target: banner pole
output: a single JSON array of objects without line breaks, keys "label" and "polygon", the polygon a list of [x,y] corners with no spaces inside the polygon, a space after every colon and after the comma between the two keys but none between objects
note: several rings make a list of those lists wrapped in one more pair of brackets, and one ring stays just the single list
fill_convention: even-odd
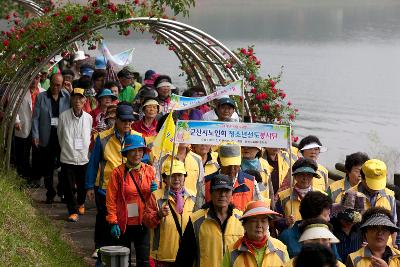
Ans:
[{"label": "banner pole", "polygon": [[[169,196],[170,190],[170,184],[172,179],[172,175],[173,163],[175,151],[176,143],[176,136],[177,130],[175,127],[174,139],[173,144],[172,155],[170,169],[170,174],[168,178],[168,183],[167,196]],[[169,197],[165,198],[168,199],[168,198]]]},{"label": "banner pole", "polygon": [[291,124],[289,124],[289,138],[288,143],[289,149],[289,168],[290,186],[290,205],[291,215],[293,215],[293,195],[292,197],[293,191],[293,184],[292,167],[292,129]]},{"label": "banner pole", "polygon": [[241,83],[242,85],[242,98],[241,96],[242,104],[242,122],[244,122],[245,105],[245,89],[244,78]]}]

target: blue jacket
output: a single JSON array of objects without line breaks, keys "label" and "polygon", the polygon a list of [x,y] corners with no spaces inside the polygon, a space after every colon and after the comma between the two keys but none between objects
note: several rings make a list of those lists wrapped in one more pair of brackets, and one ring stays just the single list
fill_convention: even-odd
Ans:
[{"label": "blue jacket", "polygon": [[[286,229],[279,235],[278,239],[284,243],[287,247],[288,252],[290,258],[296,257],[300,252],[302,247],[300,243],[298,241],[301,235],[300,233],[299,224],[303,221],[296,221],[292,227]],[[339,255],[335,244],[332,244],[331,246],[333,254],[335,255],[337,260],[341,261],[341,259]]]},{"label": "blue jacket", "polygon": [[[34,108],[33,116],[32,131],[32,138],[39,138],[39,145],[43,147],[47,146],[50,138],[51,128],[52,108],[51,104],[51,100],[48,96],[48,92],[46,91],[41,93],[37,96]],[[59,114],[70,108],[70,96],[68,92],[64,90],[61,90],[61,96],[59,102]]]}]

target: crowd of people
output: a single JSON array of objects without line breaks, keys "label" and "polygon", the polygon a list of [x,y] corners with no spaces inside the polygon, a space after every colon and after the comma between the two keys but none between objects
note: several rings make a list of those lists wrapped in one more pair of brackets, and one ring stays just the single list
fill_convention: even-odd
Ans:
[{"label": "crowd of people", "polygon": [[[174,155],[167,154],[159,158],[151,152],[151,145],[169,114],[171,92],[178,92],[170,77],[151,70],[146,71],[142,82],[139,74],[128,66],[111,76],[104,59],[98,57],[93,65],[82,63],[79,52],[71,66],[46,68],[34,79],[22,101],[15,124],[14,161],[18,174],[26,179],[30,186],[38,187],[43,176],[46,190],[46,204],[52,204],[57,194],[66,205],[68,222],[75,223],[85,214],[85,202],[95,201],[97,210],[95,228],[93,257],[101,262],[100,247],[112,245],[121,245],[135,250],[136,266],[223,266],[310,266],[387,267],[400,266],[400,252],[397,248],[398,218],[394,192],[387,188],[387,172],[385,163],[378,159],[371,159],[364,153],[357,152],[347,156],[345,162],[346,175],[343,179],[333,182],[329,178],[327,169],[318,162],[319,154],[326,151],[318,137],[311,135],[305,137],[292,150],[264,147],[246,147],[234,142],[224,142],[218,145],[194,144],[179,144]],[[173,113],[174,119],[196,120],[239,121],[235,103],[228,95],[211,103]],[[184,90],[183,96],[202,97],[208,93],[200,85]],[[57,187],[53,184],[55,172],[58,178]]]}]

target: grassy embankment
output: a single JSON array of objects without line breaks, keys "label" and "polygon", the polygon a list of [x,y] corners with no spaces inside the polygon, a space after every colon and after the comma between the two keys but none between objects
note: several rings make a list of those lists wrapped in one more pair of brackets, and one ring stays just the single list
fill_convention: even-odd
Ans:
[{"label": "grassy embankment", "polygon": [[21,181],[13,171],[6,172],[0,169],[0,266],[85,266],[83,259],[73,252],[71,247],[61,236],[61,227],[56,227],[49,218],[41,214],[38,210],[33,207],[31,200],[24,190],[20,189]]}]

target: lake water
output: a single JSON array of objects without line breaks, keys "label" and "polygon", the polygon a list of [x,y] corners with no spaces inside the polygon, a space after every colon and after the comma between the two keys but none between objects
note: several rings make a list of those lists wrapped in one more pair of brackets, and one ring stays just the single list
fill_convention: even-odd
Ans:
[{"label": "lake water", "polygon": [[[395,168],[398,172],[399,146],[400,93],[400,1],[382,0],[290,0],[198,0],[189,17],[179,20],[207,32],[232,49],[254,44],[257,55],[262,60],[262,73],[277,74],[283,64],[284,71],[281,87],[286,90],[289,98],[301,112],[295,124],[295,132],[300,138],[310,134],[317,135],[329,150],[320,157],[320,163],[331,169],[337,161],[344,161],[345,155],[358,151],[368,152],[372,156],[378,156],[388,161],[397,156],[395,163],[390,163],[391,173]],[[179,76],[179,63],[174,54],[165,47],[155,45],[147,35],[136,34],[128,38],[119,37],[113,32],[106,32],[105,36],[108,44],[113,53],[132,47],[136,48],[134,59],[137,70],[143,73],[148,69],[153,69],[160,73],[170,74],[177,85],[184,86],[184,79]]]}]

